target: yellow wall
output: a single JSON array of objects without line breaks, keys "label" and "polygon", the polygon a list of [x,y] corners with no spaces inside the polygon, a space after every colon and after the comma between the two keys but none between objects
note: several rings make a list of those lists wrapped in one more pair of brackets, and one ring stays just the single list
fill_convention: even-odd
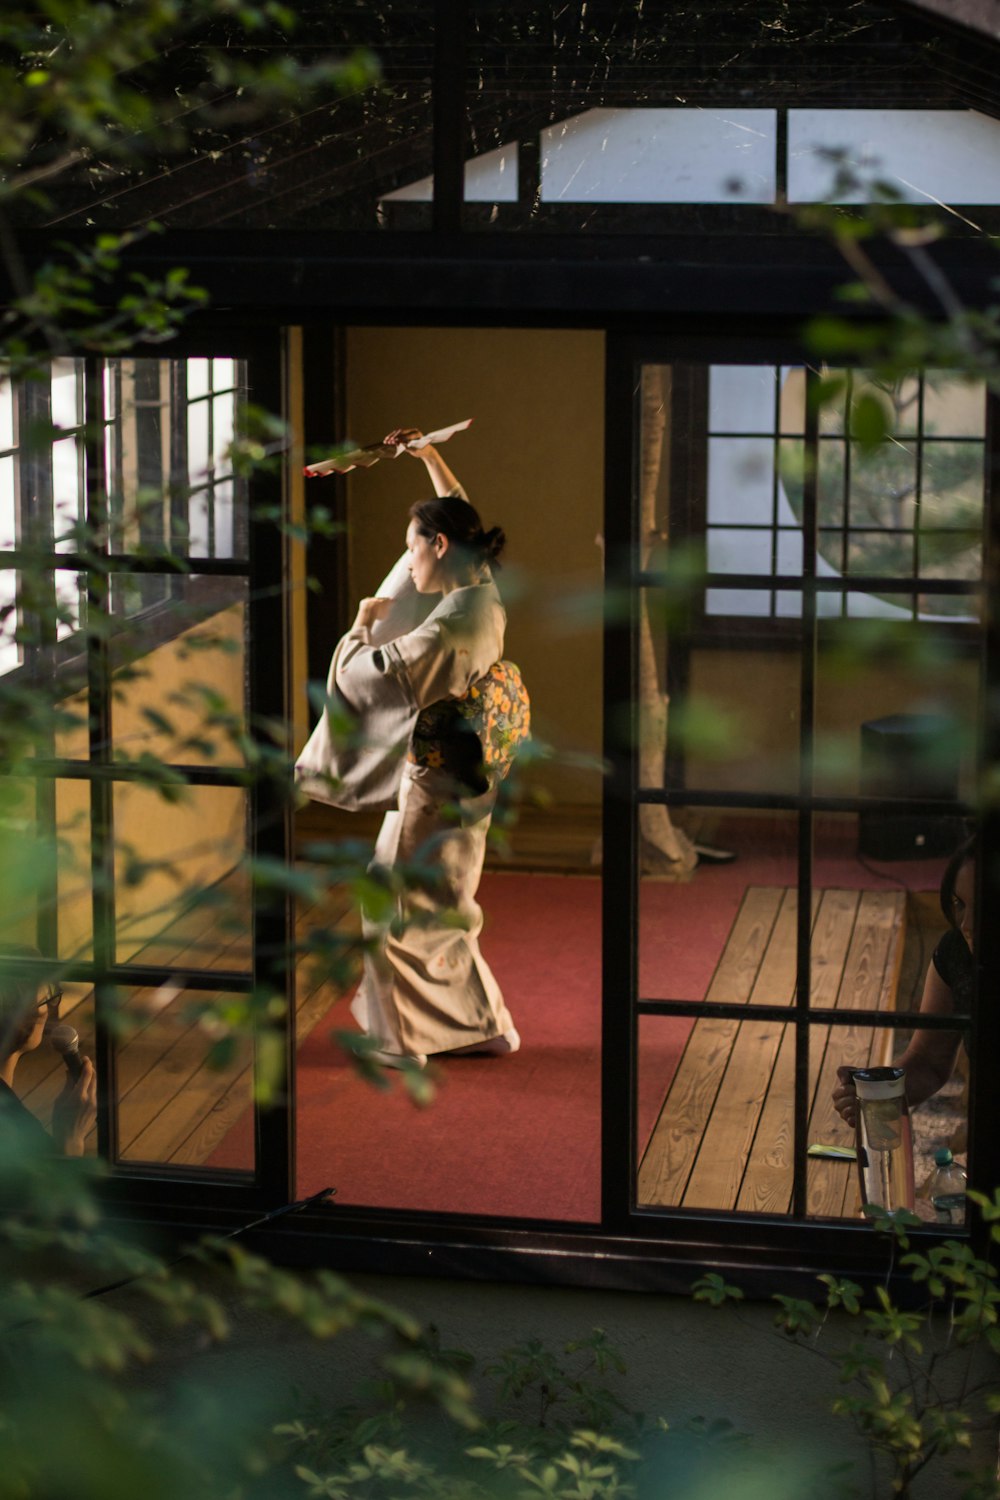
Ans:
[{"label": "yellow wall", "polygon": [[[427,430],[473,416],[475,424],[440,450],[480,511],[484,526],[503,525],[509,541],[499,582],[509,616],[506,655],[520,665],[532,698],[535,734],[561,751],[599,755],[601,744],[601,644],[598,599],[602,560],[595,539],[602,526],[603,466],[603,335],[590,332],[421,329],[351,329],[347,341],[348,438],[361,442],[374,441],[396,426],[418,426]],[[402,549],[408,506],[431,493],[422,463],[406,456],[328,483],[347,484],[350,526],[350,580],[356,598],[372,592]],[[600,775],[563,764],[540,768],[536,780],[562,803],[596,802],[600,796]]]}]

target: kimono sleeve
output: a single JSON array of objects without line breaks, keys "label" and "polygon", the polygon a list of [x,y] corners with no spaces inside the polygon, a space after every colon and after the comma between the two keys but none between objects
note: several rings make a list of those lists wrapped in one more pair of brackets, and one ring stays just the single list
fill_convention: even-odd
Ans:
[{"label": "kimono sleeve", "polygon": [[296,782],[309,798],[349,810],[390,808],[395,806],[405,758],[418,711],[406,682],[383,671],[380,651],[369,643],[367,630],[353,630],[343,637],[334,654],[327,686],[328,704],[296,763]]},{"label": "kimono sleeve", "polygon": [[418,710],[445,699],[462,697],[481,673],[479,656],[474,643],[461,631],[454,631],[445,620],[429,620],[423,626],[378,651],[386,677],[405,685],[411,701]]}]

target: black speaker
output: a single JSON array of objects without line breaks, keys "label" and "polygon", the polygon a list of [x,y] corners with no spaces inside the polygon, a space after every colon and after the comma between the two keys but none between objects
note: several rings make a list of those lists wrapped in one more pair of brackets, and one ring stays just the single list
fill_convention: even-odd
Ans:
[{"label": "black speaker", "polygon": [[958,846],[964,834],[964,822],[959,816],[920,816],[893,813],[891,802],[900,798],[957,800],[960,763],[959,729],[955,720],[943,714],[897,714],[862,723],[860,734],[860,789],[862,796],[886,799],[888,807],[861,811],[859,822],[859,853],[867,858],[888,861],[947,855]]}]

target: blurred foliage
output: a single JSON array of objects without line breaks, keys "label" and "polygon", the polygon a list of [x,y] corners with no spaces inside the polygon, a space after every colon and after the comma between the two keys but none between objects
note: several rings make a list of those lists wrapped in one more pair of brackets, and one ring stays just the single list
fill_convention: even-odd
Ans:
[{"label": "blurred foliage", "polygon": [[640,1500],[669,1495],[677,1500],[705,1500],[723,1493],[745,1500],[794,1500],[807,1493],[815,1500],[833,1500],[840,1491],[831,1466],[793,1444],[783,1447],[779,1460],[726,1422],[695,1415],[673,1425],[631,1409],[615,1387],[626,1372],[625,1362],[601,1328],[556,1350],[536,1338],[504,1349],[478,1373],[468,1352],[444,1347],[433,1327],[425,1333],[425,1353],[435,1369],[463,1382],[481,1375],[474,1436],[428,1424],[396,1380],[371,1382],[356,1402],[334,1411],[314,1406],[305,1419],[279,1426],[276,1433],[287,1444],[287,1461],[301,1482],[301,1500],[402,1500],[405,1496],[468,1500]]},{"label": "blurred foliage", "polygon": [[[850,1420],[878,1461],[871,1472],[871,1500],[886,1493],[907,1500],[919,1493],[960,1493],[964,1500],[998,1500],[1000,1480],[995,1463],[975,1464],[973,1456],[979,1437],[994,1434],[1000,1398],[995,1356],[1000,1352],[1000,1292],[991,1248],[1000,1242],[1000,1189],[990,1198],[975,1192],[969,1194],[989,1228],[988,1252],[980,1256],[968,1241],[945,1240],[928,1249],[913,1249],[908,1232],[922,1221],[907,1212],[891,1215],[880,1209],[868,1211],[889,1252],[886,1280],[868,1297],[856,1282],[825,1273],[818,1278],[823,1289],[816,1300],[776,1293],[775,1329],[806,1355],[820,1359],[836,1371],[842,1390],[832,1404],[832,1414]],[[737,1305],[744,1293],[710,1272],[694,1283],[693,1296],[714,1306]]]}]

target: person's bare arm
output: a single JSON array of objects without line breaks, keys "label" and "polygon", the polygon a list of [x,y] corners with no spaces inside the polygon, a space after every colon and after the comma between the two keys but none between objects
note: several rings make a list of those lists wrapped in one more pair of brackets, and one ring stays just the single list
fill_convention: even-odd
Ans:
[{"label": "person's bare arm", "polygon": [[[427,470],[437,496],[441,497],[457,492],[464,498],[464,489],[442,457],[439,451],[431,444],[423,448],[415,450],[407,450],[410,456],[423,462]],[[384,441],[386,445],[406,443],[418,438],[422,435],[419,429],[411,428],[400,428],[386,435]]]},{"label": "person's bare arm", "polygon": [[[961,1042],[961,1033],[952,1031],[917,1030],[898,1064],[904,1069],[906,1098],[911,1108],[916,1107],[937,1092],[947,1081],[953,1070]],[[927,972],[919,1012],[926,1015],[954,1015],[954,1000],[952,992],[931,962]],[[857,1098],[850,1067],[839,1067],[837,1084],[832,1096],[835,1107],[847,1124],[854,1127],[857,1116]]]}]

